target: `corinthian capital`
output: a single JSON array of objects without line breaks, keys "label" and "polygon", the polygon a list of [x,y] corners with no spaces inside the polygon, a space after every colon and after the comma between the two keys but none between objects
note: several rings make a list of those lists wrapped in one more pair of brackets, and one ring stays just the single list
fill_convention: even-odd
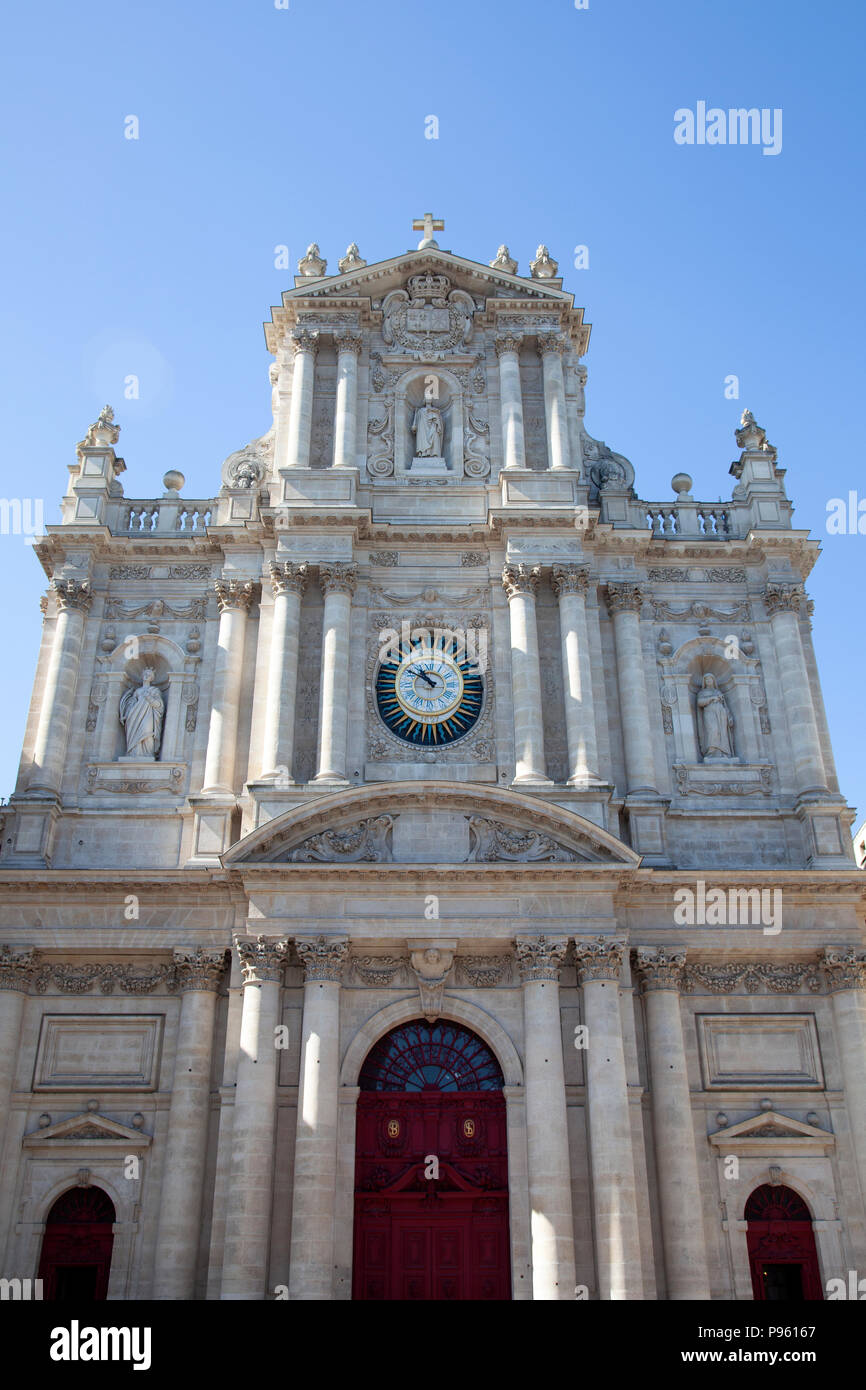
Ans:
[{"label": "corinthian capital", "polygon": [[852,989],[866,989],[866,952],[853,948],[841,948],[827,947],[824,952],[822,964],[831,992]]},{"label": "corinthian capital", "polygon": [[590,581],[590,570],[588,566],[570,565],[554,565],[552,572],[552,585],[559,599],[566,594],[586,594]]},{"label": "corinthian capital", "polygon": [[568,350],[568,343],[560,334],[554,333],[548,333],[538,335],[538,348],[542,357],[548,354],[553,354],[562,355]]},{"label": "corinthian capital", "polygon": [[227,963],[227,952],[223,949],[197,948],[180,948],[173,951],[173,959],[177,984],[181,992],[217,992],[223,978]]},{"label": "corinthian capital", "polygon": [[317,332],[305,329],[295,329],[289,340],[289,345],[295,354],[302,352],[315,356],[318,349],[319,341]]},{"label": "corinthian capital", "polygon": [[214,585],[220,613],[228,609],[240,609],[248,613],[256,591],[256,585],[253,580],[231,579],[217,579]]},{"label": "corinthian capital", "polygon": [[541,565],[530,566],[520,563],[516,565],[506,565],[503,570],[502,577],[502,583],[509,600],[519,594],[535,594],[541,575]]},{"label": "corinthian capital", "polygon": [[625,948],[623,942],[603,937],[591,939],[575,939],[575,954],[579,984],[595,981],[604,981],[619,982]]},{"label": "corinthian capital", "polygon": [[71,579],[52,579],[52,585],[60,611],[72,610],[87,613],[90,609],[93,595],[89,581],[78,581]]},{"label": "corinthian capital", "polygon": [[686,956],[685,949],[675,949],[638,947],[634,953],[634,961],[639,976],[641,988],[644,993],[655,990],[679,991],[682,985]]},{"label": "corinthian capital", "polygon": [[323,593],[338,592],[346,593],[350,595],[354,594],[357,581],[357,568],[355,564],[333,563],[321,565],[319,569],[319,580]]},{"label": "corinthian capital", "polygon": [[514,941],[520,975],[523,983],[543,981],[558,981],[560,968],[567,949],[567,938],[519,937]]},{"label": "corinthian capital", "polygon": [[270,573],[273,592],[275,596],[281,593],[293,592],[299,594],[303,594],[307,582],[309,566],[306,562],[297,563],[289,562],[279,563],[273,561],[270,565]]},{"label": "corinthian capital", "polygon": [[305,970],[305,978],[306,982],[317,981],[340,982],[343,964],[348,953],[348,939],[320,935],[313,938],[295,938],[295,948]]},{"label": "corinthian capital", "polygon": [[779,611],[789,611],[798,612],[805,597],[803,586],[795,583],[791,584],[771,583],[766,586],[763,597],[768,613],[772,616]]},{"label": "corinthian capital", "polygon": [[627,583],[607,583],[606,588],[606,599],[609,612],[614,615],[620,612],[629,611],[640,614],[644,599],[643,593],[638,585]]},{"label": "corinthian capital", "polygon": [[504,354],[511,353],[518,354],[521,345],[522,339],[519,335],[505,333],[496,336],[494,340],[494,344],[497,356],[501,358]]},{"label": "corinthian capital", "polygon": [[36,953],[33,947],[17,947],[2,944],[0,948],[0,990],[9,990],[27,993],[36,967]]},{"label": "corinthian capital", "polygon": [[235,937],[235,945],[242,969],[244,985],[268,982],[281,982],[283,969],[287,959],[288,943],[285,938],[268,938],[260,935],[256,937]]},{"label": "corinthian capital", "polygon": [[338,353],[351,353],[356,357],[360,354],[363,341],[361,334],[349,329],[344,329],[334,334],[334,342]]}]

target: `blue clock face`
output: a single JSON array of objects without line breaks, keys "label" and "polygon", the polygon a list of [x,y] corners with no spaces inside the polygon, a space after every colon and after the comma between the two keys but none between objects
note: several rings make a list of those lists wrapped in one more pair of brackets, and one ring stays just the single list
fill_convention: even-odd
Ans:
[{"label": "blue clock face", "polygon": [[480,716],[483,700],[483,682],[474,662],[462,658],[454,648],[418,646],[398,658],[382,661],[376,679],[377,706],[382,719],[391,732],[408,743],[433,748],[451,743],[469,733]]}]

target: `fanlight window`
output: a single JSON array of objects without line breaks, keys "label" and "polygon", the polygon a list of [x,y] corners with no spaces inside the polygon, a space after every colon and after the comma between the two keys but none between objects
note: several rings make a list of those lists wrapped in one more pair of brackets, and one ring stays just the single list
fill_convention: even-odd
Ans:
[{"label": "fanlight window", "polygon": [[800,1196],[791,1189],[783,1185],[765,1184],[754,1190],[747,1201],[744,1214],[747,1221],[811,1221],[811,1215],[807,1206]]},{"label": "fanlight window", "polygon": [[362,1091],[492,1091],[501,1089],[504,1081],[498,1062],[482,1039],[468,1029],[438,1018],[432,1024],[419,1020],[396,1028],[380,1039],[368,1054],[361,1072],[359,1084]]},{"label": "fanlight window", "polygon": [[57,1198],[46,1218],[46,1224],[114,1223],[116,1219],[115,1207],[108,1195],[101,1189],[96,1187],[80,1188],[76,1187],[68,1190]]}]

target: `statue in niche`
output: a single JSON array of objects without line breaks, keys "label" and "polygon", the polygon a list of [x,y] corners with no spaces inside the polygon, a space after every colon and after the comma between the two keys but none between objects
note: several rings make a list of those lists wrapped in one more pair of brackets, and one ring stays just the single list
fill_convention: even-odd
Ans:
[{"label": "statue in niche", "polygon": [[729,759],[735,757],[732,736],[734,720],[722,691],[718,688],[715,676],[706,672],[696,700],[699,743],[704,760],[723,758]]},{"label": "statue in niche", "polygon": [[443,457],[444,423],[440,409],[429,402],[425,403],[415,410],[411,429],[416,441],[415,456],[425,458],[439,458]]},{"label": "statue in niche", "polygon": [[120,698],[119,715],[125,730],[127,750],[126,759],[155,760],[159,747],[165,711],[165,705],[161,692],[153,683],[155,672],[153,668],[148,667],[142,672],[142,684],[129,690]]}]

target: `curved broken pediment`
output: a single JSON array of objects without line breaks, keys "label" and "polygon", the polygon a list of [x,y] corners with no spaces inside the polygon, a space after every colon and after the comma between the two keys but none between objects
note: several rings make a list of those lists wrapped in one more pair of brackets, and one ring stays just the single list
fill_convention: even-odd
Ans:
[{"label": "curved broken pediment", "polygon": [[636,866],[641,858],[615,837],[584,818],[555,805],[512,792],[441,782],[381,784],[326,796],[272,819],[237,843],[222,858],[226,867],[253,864],[472,864],[501,863]]}]

